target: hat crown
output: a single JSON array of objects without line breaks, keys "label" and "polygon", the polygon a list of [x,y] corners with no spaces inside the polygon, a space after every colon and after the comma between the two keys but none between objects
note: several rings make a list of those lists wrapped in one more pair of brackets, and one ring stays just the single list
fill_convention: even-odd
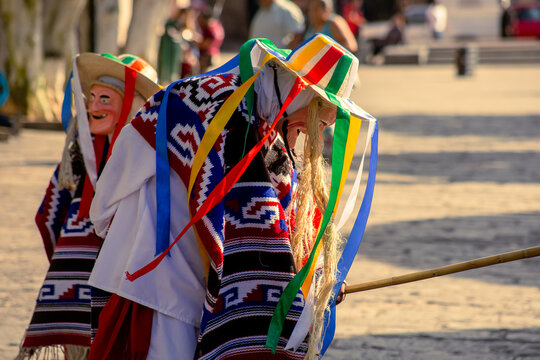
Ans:
[{"label": "hat crown", "polygon": [[108,53],[101,54],[91,53],[82,53],[76,57],[76,63],[82,88],[84,94],[88,95],[92,83],[105,76],[116,78],[123,82],[125,79],[125,72],[126,68],[131,69],[137,72],[135,84],[135,89],[145,100],[158,91],[160,87],[157,83],[157,71],[147,62],[138,56],[126,54],[117,57]]},{"label": "hat crown", "polygon": [[358,67],[358,59],[351,53],[342,46],[329,37],[322,34],[315,34],[291,52],[277,48],[269,41],[260,39],[256,42],[264,51],[273,54],[287,68],[299,76],[310,85],[317,88],[331,97],[346,99],[350,96],[357,75]]},{"label": "hat crown", "polygon": [[145,76],[153,82],[157,83],[158,79],[157,72],[149,63],[142,58],[135,55],[129,54],[123,54],[116,57],[108,53],[102,55],[117,61],[130,68]]}]

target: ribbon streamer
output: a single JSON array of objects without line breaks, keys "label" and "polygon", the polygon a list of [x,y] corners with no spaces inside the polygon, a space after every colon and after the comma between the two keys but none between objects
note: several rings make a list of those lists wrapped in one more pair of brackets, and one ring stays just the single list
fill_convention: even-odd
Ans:
[{"label": "ribbon streamer", "polygon": [[158,115],[158,120],[156,124],[156,200],[157,204],[156,235],[156,250],[155,255],[162,253],[169,247],[170,219],[170,169],[168,157],[167,142],[167,117],[166,115],[169,95],[174,83],[168,86],[165,91]]},{"label": "ribbon streamer", "polygon": [[66,87],[64,92],[64,96],[62,105],[61,116],[62,125],[66,133],[70,122],[73,117],[72,111],[71,106],[72,108],[72,90],[71,83],[73,76],[73,72],[71,72],[68,79],[66,83]]},{"label": "ribbon streamer", "polygon": [[[169,245],[170,219],[170,171],[167,148],[167,104],[169,95],[172,88],[178,83],[202,75],[196,75],[189,78],[179,80],[171,84],[164,90],[164,94],[157,121],[156,128],[156,200],[157,206],[156,221],[157,225],[156,234],[156,249],[155,256],[167,249]],[[222,66],[207,73],[205,75],[209,76],[227,72],[238,65],[238,56],[236,56]]]},{"label": "ribbon streamer", "polygon": [[124,77],[125,89],[123,99],[122,107],[118,122],[113,133],[110,144],[107,156],[107,160],[109,158],[113,148],[115,142],[122,128],[125,126],[132,108],[135,92],[136,78],[138,72],[128,66],[125,66]]},{"label": "ribbon streamer", "polygon": [[286,316],[298,292],[309,275],[309,281],[307,286],[302,289],[304,294],[308,294],[317,258],[320,252],[320,241],[333,213],[335,207],[340,184],[343,166],[344,152],[350,119],[350,114],[338,106],[337,110],[336,127],[334,136],[332,160],[332,176],[328,203],[319,230],[316,240],[307,262],[289,283],[283,292],[278,303],[270,324],[266,343],[266,347],[271,349],[274,354],[282,332]]},{"label": "ribbon streamer", "polygon": [[338,273],[331,300],[331,309],[330,314],[326,314],[324,326],[325,332],[320,356],[323,356],[333,339],[335,331],[335,317],[336,295],[339,291],[343,282],[345,279],[353,262],[364,234],[371,206],[375,182],[377,161],[378,145],[378,125],[373,118],[373,134],[371,138],[371,150],[369,168],[369,173],[363,200],[356,220],[348,240],[338,264]]},{"label": "ribbon streamer", "polygon": [[[205,202],[201,206],[197,212],[171,245],[155,259],[132,274],[126,271],[126,277],[129,281],[133,281],[142,276],[155,269],[172,248],[182,237],[187,231],[192,226],[214,207],[230,190],[239,179],[254,158],[258,153],[274,129],[287,107],[301,90],[302,91],[306,85],[301,78],[297,78],[283,106],[269,130],[265,135],[246,155],[243,159],[239,161],[212,191]],[[214,261],[219,254],[209,254]]]}]

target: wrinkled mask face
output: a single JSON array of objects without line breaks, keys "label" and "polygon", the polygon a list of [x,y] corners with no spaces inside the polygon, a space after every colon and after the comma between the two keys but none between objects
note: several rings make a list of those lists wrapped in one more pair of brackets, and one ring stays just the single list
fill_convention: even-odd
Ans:
[{"label": "wrinkled mask face", "polygon": [[[300,133],[307,134],[308,106],[305,106],[292,114],[286,118],[288,120],[287,133],[287,140],[291,148],[295,147],[297,138]],[[319,109],[318,116],[321,129],[334,124],[336,117],[336,109],[328,106],[323,105]]]},{"label": "wrinkled mask face", "polygon": [[87,106],[89,117],[89,125],[91,133],[97,135],[107,135],[113,132],[119,120],[123,100],[121,95],[116,91],[108,87],[98,84],[94,84],[91,88],[89,98],[87,102]]}]

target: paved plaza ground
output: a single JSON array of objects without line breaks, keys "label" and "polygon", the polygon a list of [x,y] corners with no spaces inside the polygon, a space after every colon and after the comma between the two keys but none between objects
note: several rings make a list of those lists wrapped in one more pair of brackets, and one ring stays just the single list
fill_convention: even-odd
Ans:
[{"label": "paved plaza ground", "polygon": [[[472,77],[457,78],[453,66],[360,67],[360,80],[354,92],[354,100],[379,119],[380,133],[378,173],[371,215],[359,253],[347,280],[350,284],[379,279],[503,252],[540,245],[540,66],[477,66]],[[533,258],[424,281],[349,295],[338,309],[336,338],[325,359],[399,359],[422,360],[473,359],[540,359],[540,258]],[[33,218],[63,146],[63,133],[23,129],[20,135],[0,144],[0,337],[0,359],[12,359],[29,320],[37,293],[47,268],[47,262]]]}]

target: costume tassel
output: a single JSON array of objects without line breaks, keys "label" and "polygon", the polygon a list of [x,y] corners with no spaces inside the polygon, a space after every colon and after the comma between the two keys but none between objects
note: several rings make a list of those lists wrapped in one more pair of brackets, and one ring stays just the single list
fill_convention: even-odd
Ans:
[{"label": "costume tassel", "polygon": [[[40,347],[32,348],[21,348],[18,354],[14,360],[63,360],[67,359],[72,360],[82,360],[86,359],[88,353],[88,349],[84,357],[75,355],[75,357],[65,357],[64,347],[61,345],[55,345],[53,346]],[[79,346],[73,346],[71,347],[84,348]],[[66,355],[68,354],[66,351]]]},{"label": "costume tassel", "polygon": [[65,145],[63,151],[58,177],[60,188],[66,189],[71,191],[75,189],[76,185],[73,178],[73,174],[72,161],[70,152],[70,148],[72,144],[75,140],[75,136],[77,131],[77,121],[74,117],[69,124],[66,133]]},{"label": "costume tassel", "polygon": [[85,360],[88,358],[89,352],[89,347],[73,345],[65,345],[65,354],[67,359],[72,360]]}]

